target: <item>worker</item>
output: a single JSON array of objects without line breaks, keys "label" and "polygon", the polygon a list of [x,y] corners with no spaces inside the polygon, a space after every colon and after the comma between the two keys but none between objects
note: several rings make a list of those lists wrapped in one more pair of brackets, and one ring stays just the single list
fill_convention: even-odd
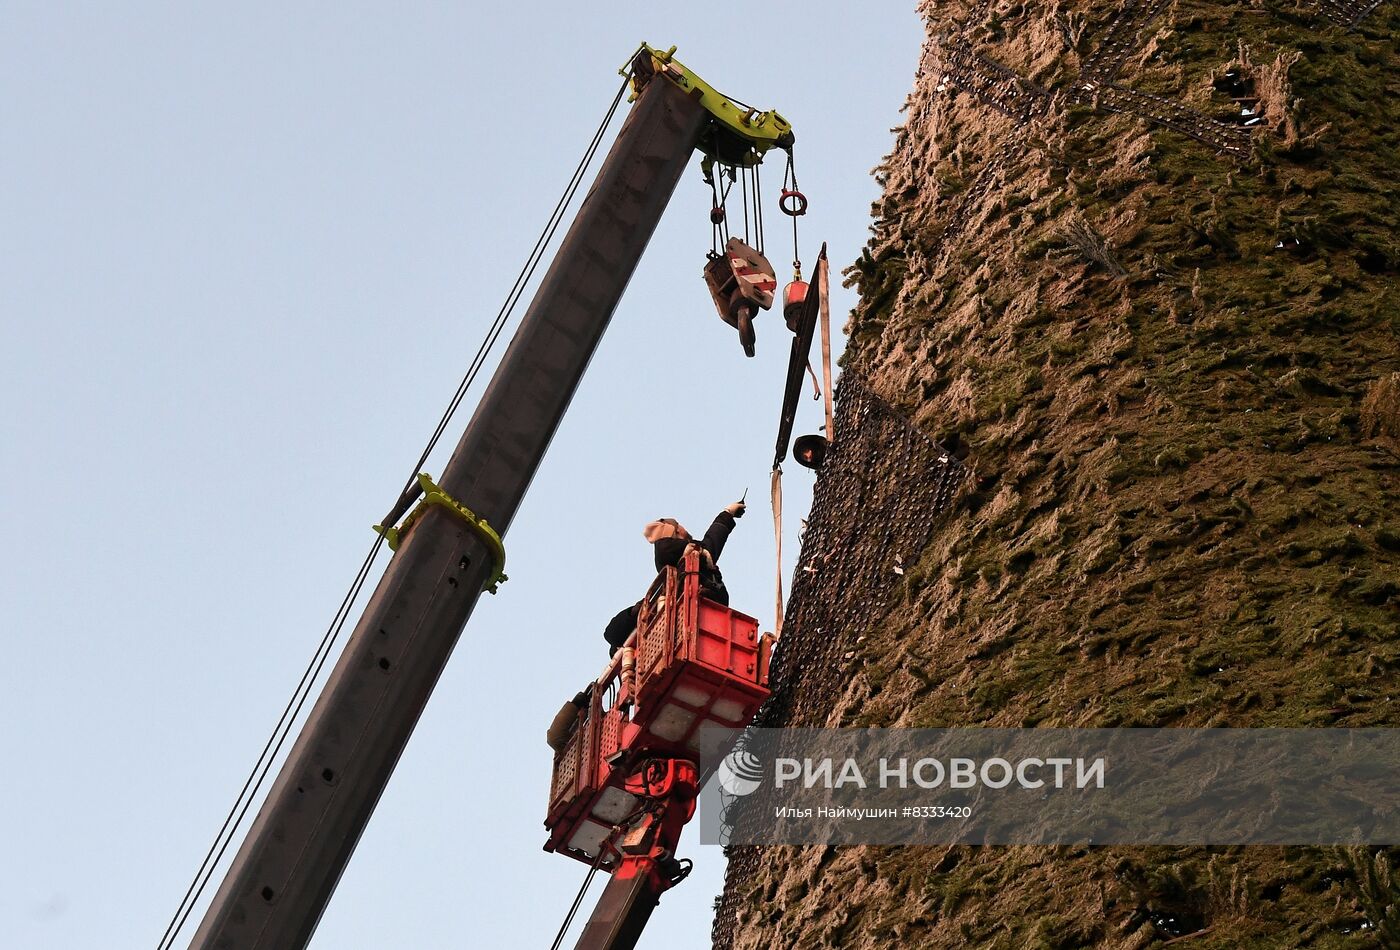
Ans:
[{"label": "worker", "polygon": [[606,626],[603,635],[610,648],[609,657],[613,656],[626,642],[636,628],[639,616],[641,601],[620,610],[609,622]]},{"label": "worker", "polygon": [[556,752],[562,751],[578,725],[580,712],[588,706],[594,684],[591,683],[564,704],[554,718],[547,731],[547,743]]},{"label": "worker", "polygon": [[655,568],[659,572],[668,567],[680,567],[685,554],[693,547],[698,548],[700,556],[699,580],[702,593],[710,599],[727,606],[729,602],[729,596],[718,567],[717,563],[729,535],[746,509],[745,501],[738,501],[727,506],[717,515],[701,540],[697,542],[675,519],[662,519],[649,523],[644,530],[644,535],[653,546]]},{"label": "worker", "polygon": [[[696,548],[700,556],[699,583],[703,596],[727,607],[729,596],[717,563],[729,535],[746,510],[746,503],[741,500],[725,507],[715,518],[701,540],[696,541],[676,519],[664,518],[651,522],[644,527],[644,536],[653,546],[654,564],[658,573],[669,567],[680,567],[687,551]],[[641,605],[640,601],[619,611],[605,627],[604,638],[610,647],[610,656],[623,646],[636,627]]]}]

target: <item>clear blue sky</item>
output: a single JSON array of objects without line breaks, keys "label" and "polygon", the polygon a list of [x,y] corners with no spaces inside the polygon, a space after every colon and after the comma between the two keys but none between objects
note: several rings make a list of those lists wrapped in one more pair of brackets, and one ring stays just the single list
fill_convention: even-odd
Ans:
[{"label": "clear blue sky", "polygon": [[[826,238],[836,271],[859,254],[877,189],[867,173],[890,145],[923,35],[909,0],[874,5],[822,2],[735,5],[552,3],[86,4],[10,0],[0,43],[0,312],[5,356],[0,417],[6,677],[0,690],[0,923],[12,948],[153,947],[370,541],[370,525],[387,509],[619,81],[615,70],[641,39],[666,47],[724,91],[783,112],[796,126],[798,171],[813,208],[803,225],[807,261]],[[540,850],[549,761],[542,733],[560,701],[596,673],[606,657],[600,626],[651,578],[642,523],[669,514],[696,529],[748,487],[753,504],[722,561],[734,604],[771,624],[773,543],[765,494],[788,343],[776,313],[759,323],[759,358],[746,361],[710,303],[699,274],[709,239],[708,194],[696,168],[682,183],[508,538],[511,582],[477,609],[319,929],[314,948],[547,947],[585,868]],[[697,873],[663,900],[642,947],[705,948],[723,855],[691,843]],[[788,568],[812,478],[788,465]],[[782,274],[788,241],[770,208],[770,251]],[[833,309],[839,326],[854,300],[837,282]],[[819,404],[805,401],[798,431],[817,428]]]}]

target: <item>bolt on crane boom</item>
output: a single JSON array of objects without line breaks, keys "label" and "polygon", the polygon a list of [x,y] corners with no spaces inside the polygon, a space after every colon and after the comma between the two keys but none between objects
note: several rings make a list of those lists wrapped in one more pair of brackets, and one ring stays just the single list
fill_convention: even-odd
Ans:
[{"label": "bolt on crane boom", "polygon": [[694,150],[727,164],[755,164],[770,147],[791,148],[791,126],[776,113],[753,110],[719,94],[665,52],[644,45],[630,64],[635,103],[466,429],[436,484],[425,482],[425,504],[390,538],[396,550],[193,937],[196,950],[285,950],[307,945],[482,590],[500,580],[501,543],[633,272]]}]

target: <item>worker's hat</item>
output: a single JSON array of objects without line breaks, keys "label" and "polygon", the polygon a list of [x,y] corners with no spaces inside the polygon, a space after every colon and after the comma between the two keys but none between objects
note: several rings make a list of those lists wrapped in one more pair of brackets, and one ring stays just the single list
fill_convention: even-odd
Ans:
[{"label": "worker's hat", "polygon": [[648,542],[652,543],[669,538],[680,538],[687,541],[691,537],[688,531],[674,519],[664,518],[648,523],[644,529],[644,536]]}]

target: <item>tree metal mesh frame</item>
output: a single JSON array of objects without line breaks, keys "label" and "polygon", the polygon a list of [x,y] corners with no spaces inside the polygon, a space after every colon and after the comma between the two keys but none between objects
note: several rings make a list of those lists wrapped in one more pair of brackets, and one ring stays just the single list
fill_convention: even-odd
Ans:
[{"label": "tree metal mesh frame", "polygon": [[[783,633],[770,673],[775,692],[755,717],[755,727],[823,726],[849,679],[850,665],[859,637],[881,618],[899,588],[904,570],[918,561],[940,525],[938,515],[949,507],[967,471],[965,466],[848,372],[837,389],[835,437],[818,477],[785,615]],[[762,849],[750,846],[730,849],[724,894],[719,898],[712,934],[714,948],[731,947],[743,887],[758,867]],[[742,812],[727,817],[743,822]]]}]

